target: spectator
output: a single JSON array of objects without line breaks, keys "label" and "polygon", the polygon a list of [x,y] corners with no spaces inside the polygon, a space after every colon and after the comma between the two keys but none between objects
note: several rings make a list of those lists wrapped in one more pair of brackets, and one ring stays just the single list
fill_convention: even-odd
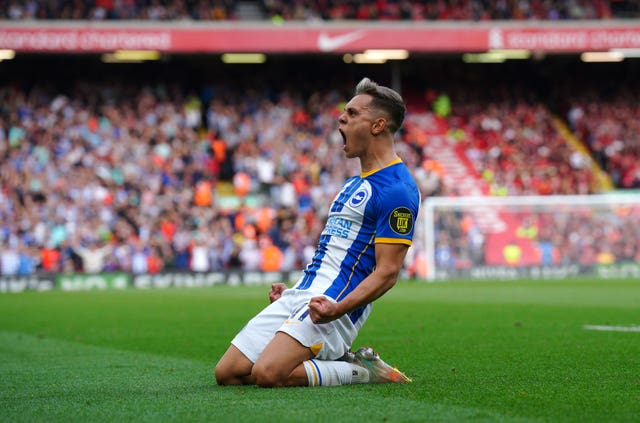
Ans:
[{"label": "spectator", "polygon": [[16,248],[12,247],[8,245],[4,245],[2,250],[0,254],[0,267],[2,271],[2,275],[10,276],[15,275],[19,273],[20,265],[20,256]]},{"label": "spectator", "polygon": [[202,235],[195,237],[193,244],[191,248],[191,254],[190,269],[195,272],[205,272],[210,270],[209,255],[209,251],[206,243]]},{"label": "spectator", "polygon": [[107,256],[111,253],[112,247],[96,239],[92,239],[88,241],[88,247],[84,247],[81,243],[74,247],[76,253],[82,260],[82,270],[86,273],[99,273],[105,270],[105,267]]},{"label": "spectator", "polygon": [[282,252],[272,241],[268,236],[261,236],[259,243],[260,251],[262,255],[260,266],[261,271],[266,272],[272,272],[281,270],[284,256]]}]

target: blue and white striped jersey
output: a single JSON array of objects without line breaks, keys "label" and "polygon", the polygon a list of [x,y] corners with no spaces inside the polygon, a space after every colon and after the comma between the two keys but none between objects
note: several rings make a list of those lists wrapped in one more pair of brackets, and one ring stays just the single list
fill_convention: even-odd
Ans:
[{"label": "blue and white striped jersey", "polygon": [[[303,275],[293,288],[326,295],[338,301],[349,293],[375,269],[375,258],[374,243],[399,243],[411,245],[420,202],[420,195],[416,184],[408,169],[400,159],[396,159],[383,168],[349,178],[332,203],[325,227],[320,237],[317,249],[311,262],[306,268]],[[354,324],[363,314],[368,317],[370,305],[358,309],[349,314]]]}]

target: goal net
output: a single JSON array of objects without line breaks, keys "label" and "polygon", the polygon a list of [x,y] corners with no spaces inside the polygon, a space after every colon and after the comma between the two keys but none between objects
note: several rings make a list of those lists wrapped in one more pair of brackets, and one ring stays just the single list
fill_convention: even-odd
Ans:
[{"label": "goal net", "polygon": [[430,280],[477,279],[557,278],[591,274],[600,277],[640,277],[640,193],[584,196],[459,197],[437,197],[426,199],[422,207],[411,259],[410,274],[416,278]]}]

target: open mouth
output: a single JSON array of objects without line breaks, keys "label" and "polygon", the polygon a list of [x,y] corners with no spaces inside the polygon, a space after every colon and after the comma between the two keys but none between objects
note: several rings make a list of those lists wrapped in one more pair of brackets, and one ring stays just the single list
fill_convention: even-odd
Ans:
[{"label": "open mouth", "polygon": [[346,146],[347,141],[346,136],[346,135],[342,129],[338,129],[338,130],[342,137],[343,141],[343,146]]}]

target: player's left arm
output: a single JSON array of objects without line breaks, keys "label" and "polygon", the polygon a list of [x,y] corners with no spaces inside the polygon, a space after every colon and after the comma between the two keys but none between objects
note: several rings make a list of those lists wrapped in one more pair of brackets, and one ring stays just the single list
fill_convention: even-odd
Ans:
[{"label": "player's left arm", "polygon": [[325,297],[315,297],[310,300],[309,307],[311,320],[315,323],[325,323],[336,319],[349,312],[374,301],[383,295],[396,284],[398,276],[403,266],[405,256],[408,250],[408,245],[403,243],[377,243],[375,247],[376,265],[375,270],[344,298],[336,303],[329,300]]}]

